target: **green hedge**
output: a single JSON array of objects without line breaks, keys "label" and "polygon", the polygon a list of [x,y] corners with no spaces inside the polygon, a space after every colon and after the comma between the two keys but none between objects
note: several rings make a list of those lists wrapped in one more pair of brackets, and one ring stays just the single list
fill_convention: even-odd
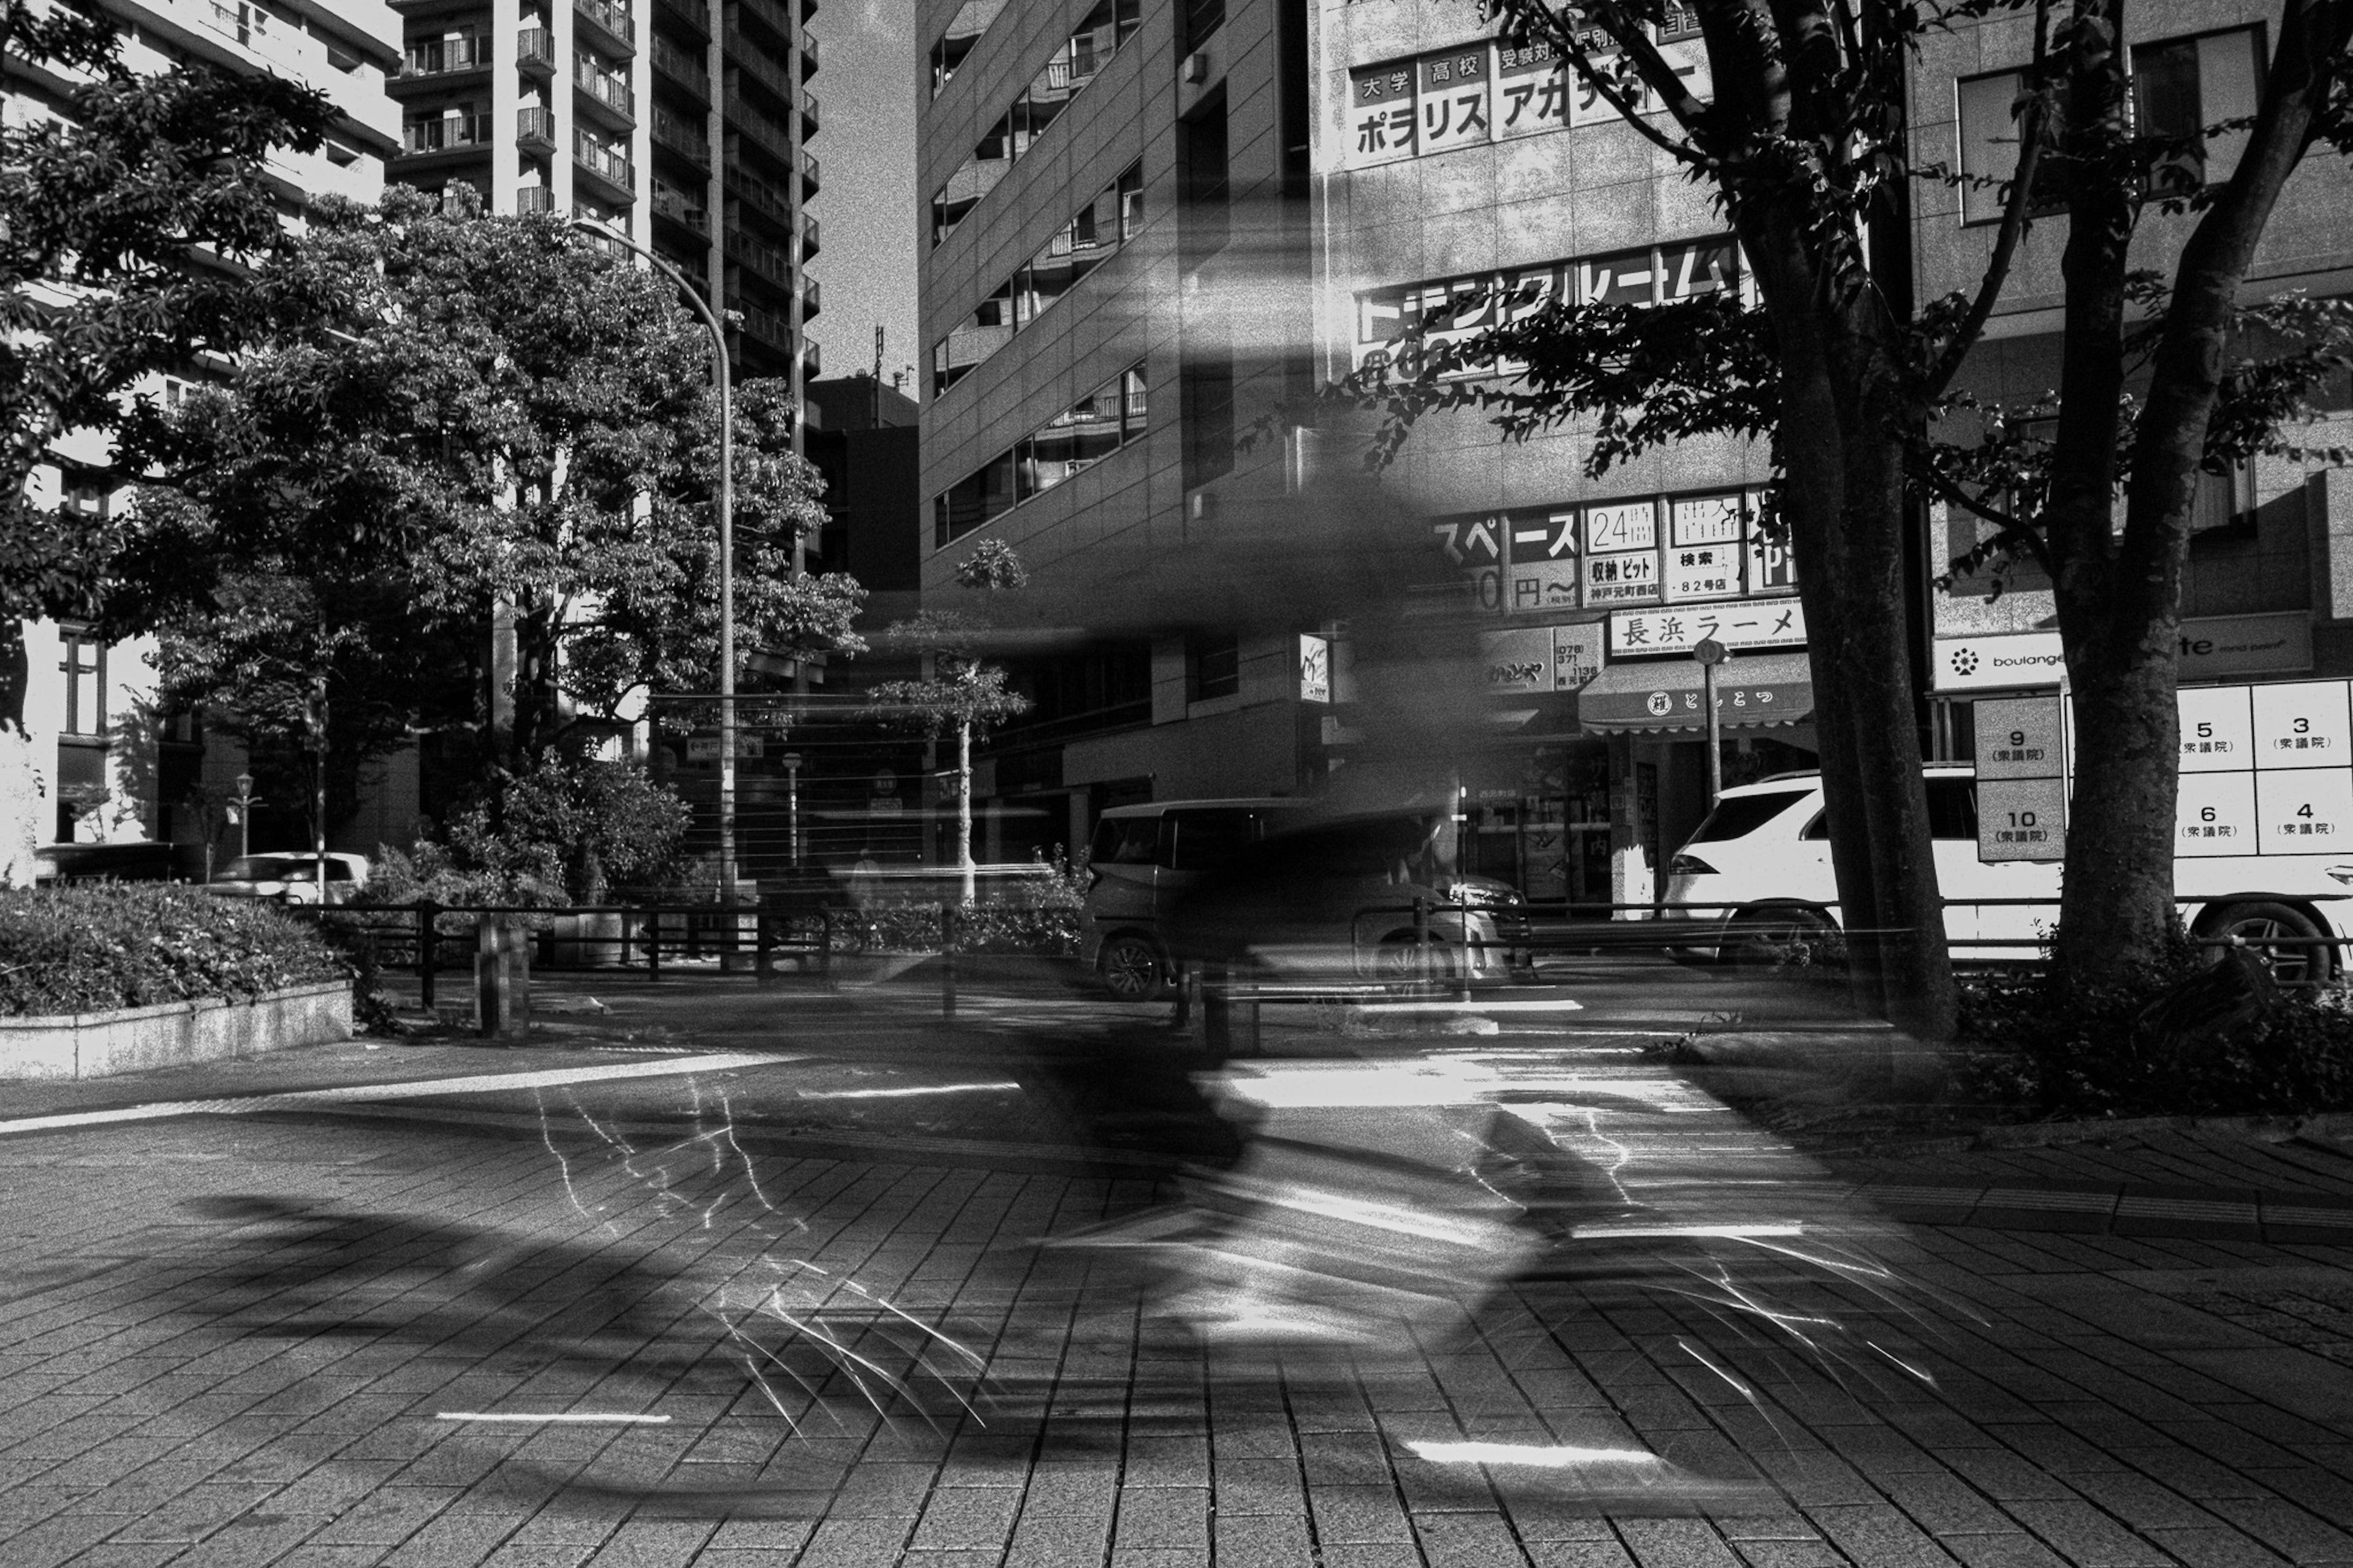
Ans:
[{"label": "green hedge", "polygon": [[[955,948],[958,952],[1056,955],[1078,952],[1078,911],[1071,909],[994,904],[958,909]],[[832,947],[836,952],[933,952],[942,950],[941,910],[936,906],[896,905],[862,910],[837,910],[830,916]]]},{"label": "green hedge", "polygon": [[175,887],[144,884],[104,884],[34,891],[0,889],[0,1016],[103,1011],[198,998],[245,998],[288,985],[346,977],[349,972],[316,931],[273,909]]}]

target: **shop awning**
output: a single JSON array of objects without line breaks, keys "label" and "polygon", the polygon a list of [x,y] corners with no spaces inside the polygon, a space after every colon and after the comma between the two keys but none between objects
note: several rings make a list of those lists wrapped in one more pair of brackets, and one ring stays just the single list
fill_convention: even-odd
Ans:
[{"label": "shop awning", "polygon": [[[1579,728],[1591,733],[1704,731],[1702,668],[1693,659],[1609,665],[1577,694]],[[1811,719],[1812,693],[1808,657],[1800,651],[1735,657],[1717,668],[1717,699],[1721,727],[1728,730],[1798,724]]]}]

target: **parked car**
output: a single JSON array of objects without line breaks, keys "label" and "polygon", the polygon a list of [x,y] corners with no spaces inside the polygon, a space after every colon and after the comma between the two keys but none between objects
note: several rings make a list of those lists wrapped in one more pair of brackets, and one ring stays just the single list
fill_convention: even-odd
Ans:
[{"label": "parked car", "polygon": [[[1168,994],[1179,960],[1229,963],[1262,973],[1401,980],[1422,974],[1500,974],[1509,966],[1495,917],[1519,900],[1506,884],[1446,874],[1430,864],[1430,845],[1451,819],[1441,812],[1416,810],[1333,818],[1291,798],[1185,800],[1112,808],[1099,823],[1089,855],[1090,885],[1082,919],[1082,956],[1116,998],[1140,1002]],[[1417,943],[1412,910],[1417,899],[1430,906],[1423,942]]]},{"label": "parked car", "polygon": [[[36,883],[43,886],[100,881],[172,881],[188,877],[187,852],[170,843],[137,842],[52,844],[36,849]],[[195,850],[197,871],[201,870],[201,849]]]},{"label": "parked car", "polygon": [[[277,853],[241,857],[227,863],[206,887],[206,891],[217,897],[255,899],[284,904],[313,905],[319,902],[321,857],[311,853]],[[367,881],[371,865],[365,858],[353,854],[330,853],[325,856],[325,901],[332,906],[346,903]]]},{"label": "parked car", "polygon": [[[1681,954],[1721,963],[1775,962],[1830,936],[1839,925],[1839,910],[1820,775],[1807,771],[1724,791],[1715,807],[1669,863],[1662,914],[1715,928]],[[2295,940],[2353,935],[2353,865],[2343,855],[2178,858],[2174,879],[2184,921],[2194,935],[2282,943],[2265,950],[2275,975],[2284,982],[2324,981],[2341,972],[2343,958],[2329,947],[2293,945]],[[1975,770],[1949,763],[1926,769],[1933,851],[1952,950],[1957,959],[2013,962],[2037,956],[2032,945],[2057,925],[2062,867],[2054,862],[1978,860]]]}]

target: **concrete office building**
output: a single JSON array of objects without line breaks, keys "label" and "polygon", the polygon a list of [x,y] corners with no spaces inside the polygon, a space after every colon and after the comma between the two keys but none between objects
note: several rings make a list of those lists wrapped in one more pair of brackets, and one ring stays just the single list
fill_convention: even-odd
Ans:
[{"label": "concrete office building", "polygon": [[[1280,447],[1238,455],[1235,437],[1303,381],[1312,333],[1303,247],[1238,350],[1234,302],[1265,279],[1254,214],[1304,198],[1306,127],[1303,14],[1287,0],[1233,0],[1153,9],[1127,0],[928,0],[921,9],[918,124],[922,328],[928,350],[923,428],[926,605],[985,609],[1030,634],[1013,668],[1036,706],[994,739],[975,781],[983,858],[1024,858],[1032,849],[1082,843],[1096,812],[1127,800],[1301,789],[1297,704],[1288,697],[1288,631],[1225,619],[1215,592],[1215,533],[1242,491],[1282,469]],[[1011,542],[1032,572],[1031,587],[981,606],[954,584],[954,567],[987,537]]]},{"label": "concrete office building", "polygon": [[[121,24],[125,66],[149,75],[191,61],[237,73],[273,74],[324,91],[336,114],[324,145],[316,153],[272,153],[266,166],[290,221],[315,197],[332,195],[371,203],[381,194],[386,163],[399,150],[400,120],[385,84],[400,64],[400,23],[382,0],[109,0],[104,8]],[[30,676],[25,717],[36,763],[47,780],[50,806],[42,828],[58,840],[198,838],[193,815],[179,805],[203,762],[201,736],[191,718],[155,716],[151,638],[107,645],[75,625],[37,622],[24,626]],[[70,432],[54,445],[51,463],[35,470],[33,488],[39,501],[101,514],[124,500],[107,442],[90,432]],[[69,80],[9,57],[1,110],[15,126],[69,116]],[[166,377],[153,391],[168,404],[185,391],[185,381]]]},{"label": "concrete office building", "polygon": [[818,187],[819,163],[805,144],[817,132],[818,102],[807,85],[818,68],[817,42],[806,30],[815,0],[399,0],[406,51],[393,90],[402,104],[404,148],[392,177],[433,190],[459,180],[474,185],[491,213],[560,212],[606,224],[658,252],[741,319],[731,347],[741,374],[793,377],[815,374],[816,352],[803,335],[821,300],[806,263],[818,252],[818,226],[803,210]]}]

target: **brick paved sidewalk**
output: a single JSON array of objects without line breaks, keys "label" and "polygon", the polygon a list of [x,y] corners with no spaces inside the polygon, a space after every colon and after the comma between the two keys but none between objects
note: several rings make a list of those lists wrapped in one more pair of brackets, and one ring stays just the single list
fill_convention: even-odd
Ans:
[{"label": "brick paved sidewalk", "polygon": [[[2169,1148],[1811,1166],[1660,1073],[1611,1059],[1577,1070],[1540,1116],[1562,1142],[1608,1160],[1664,1209],[1705,1215],[1745,1183],[1744,1212],[1791,1215],[1849,1266],[1841,1276],[1775,1266],[1736,1276],[1879,1347],[1837,1371],[1747,1342],[1700,1273],[1672,1294],[1572,1249],[1484,1310],[1480,1340],[1410,1345],[1367,1365],[1295,1363],[1277,1373],[1155,1331],[1117,1270],[1029,1243],[1148,1203],[1149,1184],[916,1163],[795,1157],[788,1142],[709,1136],[670,1149],[575,1119],[547,1127],[280,1113],[185,1118],[0,1141],[0,1564],[1534,1564],[1606,1568],[2245,1565],[2353,1562],[2353,1279],[2343,1248],[2233,1239],[1887,1225],[1847,1197],[1856,1184],[1998,1190],[2232,1181],[2239,1155]],[[1683,1514],[1580,1491],[1580,1473],[1433,1464],[1410,1445],[1456,1440],[1650,1449],[1706,1476],[1762,1478],[1749,1491]],[[441,1419],[443,1413],[653,1415],[661,1424],[518,1426]],[[2247,1185],[2335,1194],[2322,1152]],[[987,1391],[983,1426],[957,1401]]]}]

